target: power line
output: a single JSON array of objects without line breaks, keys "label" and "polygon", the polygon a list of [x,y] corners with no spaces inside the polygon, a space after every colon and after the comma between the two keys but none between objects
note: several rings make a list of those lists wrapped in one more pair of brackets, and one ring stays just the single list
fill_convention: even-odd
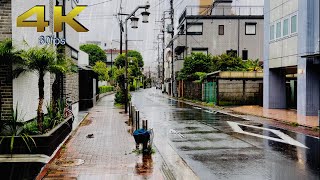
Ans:
[{"label": "power line", "polygon": [[108,1],[104,1],[99,3],[89,5],[86,7],[90,7],[102,4],[112,1],[113,0],[106,0]]}]

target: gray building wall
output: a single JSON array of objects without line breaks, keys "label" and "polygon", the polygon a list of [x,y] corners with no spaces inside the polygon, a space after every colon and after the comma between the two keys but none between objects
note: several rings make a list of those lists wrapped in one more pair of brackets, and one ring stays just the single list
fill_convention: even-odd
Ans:
[{"label": "gray building wall", "polygon": [[[301,56],[319,54],[319,0],[294,0],[282,2],[283,1],[275,1],[265,0],[265,28],[264,39],[265,37],[264,49],[264,107],[269,109],[274,108],[278,108],[283,109],[287,107],[286,102],[286,92],[285,85],[286,79],[285,77],[288,67],[296,69],[297,77],[297,112],[301,115],[317,115],[318,109],[319,111],[320,73],[319,58],[312,57],[308,58]],[[270,26],[279,22],[283,22],[282,20],[293,15],[297,15],[297,32],[284,37],[281,34],[281,38],[270,40]]]},{"label": "gray building wall", "polygon": [[297,109],[299,114],[306,115],[317,115],[319,110],[320,82],[320,60],[312,58],[305,58],[301,57],[301,56],[319,53],[319,0],[299,0],[299,5],[298,22],[300,23],[298,27],[299,34],[298,41],[299,48],[298,51],[299,54],[298,59],[298,96]]}]

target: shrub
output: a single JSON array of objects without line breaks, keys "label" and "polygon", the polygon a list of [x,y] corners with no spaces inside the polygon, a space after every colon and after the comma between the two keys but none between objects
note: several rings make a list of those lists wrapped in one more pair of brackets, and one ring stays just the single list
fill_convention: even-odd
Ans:
[{"label": "shrub", "polygon": [[[31,121],[25,124],[24,127],[24,131],[26,134],[33,135],[42,134],[38,131],[37,124],[36,120],[32,120],[34,121]],[[45,120],[47,119],[45,118],[44,118]],[[45,125],[45,122],[44,123]]]},{"label": "shrub", "polygon": [[107,93],[105,92],[110,92],[114,90],[114,87],[112,86],[103,86],[99,87],[99,90],[100,94]]},{"label": "shrub", "polygon": [[[117,90],[116,94],[115,95],[115,103],[118,104],[124,104],[125,102],[125,97],[124,93],[120,90]],[[131,95],[129,92],[128,97],[128,103],[131,99]]]},{"label": "shrub", "polygon": [[132,85],[130,85],[129,88],[130,91],[135,91],[136,89],[136,85],[134,84]]}]

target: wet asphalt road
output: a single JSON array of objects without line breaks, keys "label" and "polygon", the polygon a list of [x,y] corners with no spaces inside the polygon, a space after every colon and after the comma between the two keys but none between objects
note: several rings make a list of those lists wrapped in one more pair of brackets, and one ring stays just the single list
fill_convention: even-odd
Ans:
[{"label": "wet asphalt road", "polygon": [[[132,101],[141,112],[141,117],[149,120],[149,127],[153,128],[155,133],[155,138],[160,136],[166,140],[187,163],[200,179],[243,179],[247,180],[270,179],[278,179],[285,180],[287,179],[320,180],[320,143],[318,138],[307,136],[268,126],[264,124],[260,124],[238,118],[194,107],[184,103],[169,99],[163,96],[159,90],[151,89],[147,89],[132,93],[133,97]],[[240,133],[234,132],[241,129]]]}]

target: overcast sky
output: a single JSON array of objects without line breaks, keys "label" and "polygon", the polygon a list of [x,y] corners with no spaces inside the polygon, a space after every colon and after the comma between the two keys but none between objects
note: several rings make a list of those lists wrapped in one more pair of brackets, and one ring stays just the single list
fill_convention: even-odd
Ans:
[{"label": "overcast sky", "polygon": [[[90,30],[89,32],[80,34],[80,42],[83,43],[87,41],[100,41],[107,44],[107,49],[111,48],[115,48],[119,49],[119,23],[116,15],[119,11],[121,2],[123,7],[122,12],[125,13],[130,13],[139,5],[144,5],[148,0],[81,0],[79,4],[89,5],[80,15],[80,22]],[[129,33],[128,39],[130,40],[144,40],[135,42],[131,41],[129,43],[129,49],[134,49],[140,51],[144,57],[145,67],[152,66],[154,71],[157,64],[157,44],[154,43],[161,27],[161,23],[155,21],[160,21],[163,10],[168,10],[169,6],[169,0],[149,0],[151,6],[149,11],[150,15],[149,23],[145,24],[142,23],[140,18],[138,29],[131,29],[128,23]],[[198,5],[199,1],[197,0],[174,0],[175,16],[176,21],[180,15],[187,5]],[[234,0],[233,5],[263,5],[263,0]],[[135,15],[140,17],[141,10]]]}]

